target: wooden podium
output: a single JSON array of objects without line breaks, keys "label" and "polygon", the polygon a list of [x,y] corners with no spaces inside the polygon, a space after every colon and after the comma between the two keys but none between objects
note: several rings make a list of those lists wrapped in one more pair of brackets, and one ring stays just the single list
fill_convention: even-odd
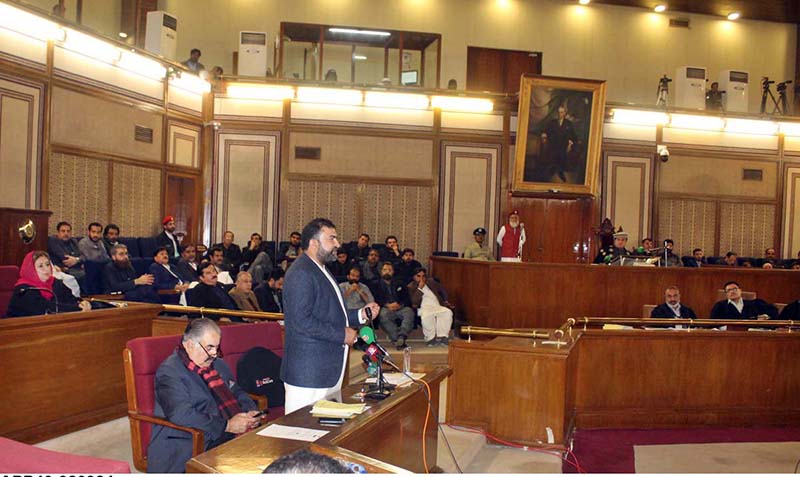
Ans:
[{"label": "wooden podium", "polygon": [[[427,412],[428,400],[420,387],[414,384],[393,391],[392,396],[382,401],[367,401],[370,407],[366,412],[348,421],[341,427],[322,427],[310,413],[310,405],[269,423],[298,427],[328,430],[328,434],[312,444],[307,442],[259,436],[253,431],[193,458],[188,462],[186,470],[190,473],[260,473],[273,461],[282,456],[306,447],[313,451],[322,453],[363,465],[370,473],[379,472],[390,473],[408,471],[424,474],[423,455],[423,428]],[[423,379],[430,385],[432,410],[425,437],[425,449],[429,469],[436,465],[438,430],[435,415],[438,415],[439,385],[451,372],[450,367],[436,366],[427,369]],[[362,402],[352,396],[362,389],[361,383],[345,387],[341,392],[345,403]]]},{"label": "wooden podium", "polygon": [[800,334],[782,331],[650,330],[590,330],[574,332],[576,338],[560,348],[520,337],[498,337],[488,341],[452,342],[449,356],[453,374],[448,383],[448,423],[481,427],[501,438],[531,445],[545,444],[566,445],[573,429],[622,428],[652,429],[657,428],[722,426],[775,426],[800,424],[800,362],[794,358],[800,354]]},{"label": "wooden podium", "polygon": [[[48,224],[49,218],[52,212],[43,210],[4,208],[0,208],[0,265],[20,265],[25,255],[32,250],[47,250]],[[28,220],[32,220],[36,228],[36,237],[32,243],[26,244],[22,241],[18,233],[18,228]]]}]

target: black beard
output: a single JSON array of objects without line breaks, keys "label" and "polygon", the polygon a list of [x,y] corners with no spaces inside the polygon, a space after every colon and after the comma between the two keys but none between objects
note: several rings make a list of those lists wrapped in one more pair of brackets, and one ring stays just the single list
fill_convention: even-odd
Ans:
[{"label": "black beard", "polygon": [[114,260],[113,262],[115,266],[116,267],[120,269],[125,269],[130,267],[130,261],[128,260]]}]

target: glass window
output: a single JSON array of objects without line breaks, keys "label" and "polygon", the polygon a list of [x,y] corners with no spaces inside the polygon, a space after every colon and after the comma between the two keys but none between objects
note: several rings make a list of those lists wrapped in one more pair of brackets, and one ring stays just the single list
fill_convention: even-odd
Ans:
[{"label": "glass window", "polygon": [[385,55],[386,51],[384,48],[376,47],[357,46],[354,53],[355,71],[355,77],[352,81],[356,83],[377,84],[384,78]]},{"label": "glass window", "polygon": [[285,40],[283,43],[283,65],[282,69],[284,78],[306,80],[319,80],[318,73],[319,48],[317,43],[290,41]]},{"label": "glass window", "polygon": [[325,81],[330,81],[329,76],[330,72],[335,72],[336,81],[346,83],[352,82],[352,62],[353,48],[352,44],[334,43],[327,42],[323,44],[323,72]]}]

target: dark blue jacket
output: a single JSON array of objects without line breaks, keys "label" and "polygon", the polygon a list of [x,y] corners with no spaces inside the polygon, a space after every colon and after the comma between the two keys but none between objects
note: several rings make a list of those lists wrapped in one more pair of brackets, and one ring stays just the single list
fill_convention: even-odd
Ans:
[{"label": "dark blue jacket", "polygon": [[156,290],[174,290],[176,285],[178,285],[181,281],[178,274],[173,265],[169,264],[168,265],[174,274],[168,272],[163,265],[153,262],[155,263],[150,264],[149,273],[153,275],[154,279],[153,286]]},{"label": "dark blue jacket", "polygon": [[[209,450],[215,442],[220,442],[228,422],[220,413],[216,402],[207,385],[199,375],[188,370],[175,350],[158,368],[155,378],[155,415],[166,419],[175,424],[202,430],[204,434],[205,450]],[[185,473],[185,465],[192,456],[192,441],[190,433],[161,426],[154,426],[148,450],[148,473]],[[230,369],[222,359],[218,359],[212,364],[238,401],[242,412],[256,410],[257,406],[237,384]]]},{"label": "dark blue jacket", "polygon": [[341,374],[343,365],[345,328],[349,326],[359,326],[358,310],[344,310],[339,300],[341,293],[338,287],[331,284],[325,274],[308,255],[304,254],[296,260],[286,273],[283,292],[285,335],[284,356],[281,369],[281,379],[286,383],[296,386],[311,388],[327,388],[335,386]]},{"label": "dark blue jacket", "polygon": [[[675,318],[672,310],[667,303],[662,303],[651,311],[651,318]],[[695,313],[692,309],[682,304],[680,306],[680,318],[693,319],[697,318]]]}]

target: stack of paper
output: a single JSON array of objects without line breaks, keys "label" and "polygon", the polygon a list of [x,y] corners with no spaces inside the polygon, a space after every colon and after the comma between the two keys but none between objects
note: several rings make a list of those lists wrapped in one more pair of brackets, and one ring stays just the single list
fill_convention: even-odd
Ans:
[{"label": "stack of paper", "polygon": [[343,418],[348,419],[358,414],[361,414],[367,408],[365,403],[346,404],[324,400],[320,400],[312,408],[311,413],[316,417],[324,417]]}]

